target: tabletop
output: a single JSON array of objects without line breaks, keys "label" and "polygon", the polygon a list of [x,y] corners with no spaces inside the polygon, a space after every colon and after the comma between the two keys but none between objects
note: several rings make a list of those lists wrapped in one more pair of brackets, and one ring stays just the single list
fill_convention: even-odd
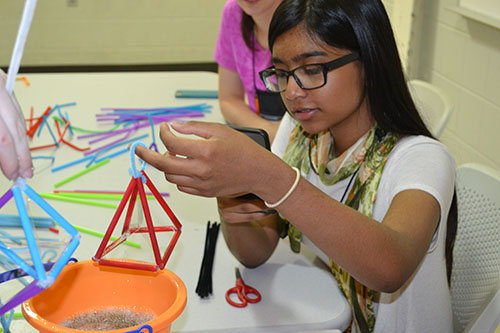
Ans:
[{"label": "tabletop", "polygon": [[[231,254],[220,233],[217,242],[212,276],[213,280],[213,294],[203,300],[195,292],[203,254],[207,222],[219,221],[215,199],[192,196],[178,191],[175,186],[165,181],[164,175],[148,165],[145,170],[159,191],[169,193],[165,200],[183,226],[181,236],[165,268],[177,274],[186,285],[188,297],[186,309],[172,324],[172,332],[295,332],[334,329],[345,329],[350,319],[350,310],[327,267],[310,251],[304,246],[300,254],[292,253],[286,240],[280,241],[276,251],[266,263],[254,269],[243,268]],[[26,117],[33,106],[35,116],[40,116],[47,107],[67,103],[77,103],[65,109],[73,126],[96,130],[104,130],[110,126],[96,122],[96,114],[103,108],[157,108],[187,106],[206,103],[211,111],[198,120],[204,121],[223,122],[217,99],[175,99],[176,89],[217,90],[217,74],[208,72],[129,72],[124,73],[81,73],[25,74],[31,86],[17,82],[14,91]],[[33,151],[33,156],[52,156],[55,160],[35,159],[35,176],[27,182],[36,192],[52,192],[56,183],[84,168],[85,163],[52,173],[51,169],[82,157],[82,153],[65,145],[59,147]],[[131,163],[127,153],[113,158],[107,164],[61,186],[61,190],[87,189],[124,191],[131,178],[128,172]],[[116,209],[104,207],[98,207],[53,200],[46,200],[70,223],[105,232]],[[235,284],[234,267],[239,268],[246,283],[259,290],[262,295],[262,302],[243,308],[232,307],[225,301],[225,291]],[[114,256],[133,259],[152,261],[151,247],[146,237],[138,235],[136,240],[143,245],[140,250],[122,244],[112,252]],[[81,233],[81,243],[73,255],[79,260],[86,260],[93,257],[101,241],[99,237]],[[23,319],[13,321],[12,332],[36,332]],[[51,143],[47,133],[31,138],[30,147]],[[88,145],[88,141],[79,139],[75,132],[69,141],[80,147]],[[0,182],[1,191],[8,190],[13,185],[3,178]],[[156,142],[161,153],[165,150],[158,137],[158,126],[155,126]],[[151,127],[144,127],[132,135],[151,134]],[[143,140],[149,144],[152,140],[150,136]],[[0,213],[8,212],[9,207],[4,207]]]}]

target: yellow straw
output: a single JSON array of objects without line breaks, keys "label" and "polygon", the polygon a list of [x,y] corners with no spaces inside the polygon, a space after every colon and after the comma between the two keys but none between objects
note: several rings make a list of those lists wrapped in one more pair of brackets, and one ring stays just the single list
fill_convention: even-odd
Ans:
[{"label": "yellow straw", "polygon": [[39,193],[39,194],[42,198],[49,199],[64,201],[75,203],[90,205],[97,206],[112,208],[117,208],[118,206],[117,204],[107,203],[95,201],[81,199],[62,196],[58,194],[48,193]]},{"label": "yellow straw", "polygon": [[109,162],[110,160],[111,159],[106,159],[102,161],[98,163],[97,163],[92,166],[81,171],[65,179],[55,184],[54,187],[57,188],[64,184],[89,172]]}]

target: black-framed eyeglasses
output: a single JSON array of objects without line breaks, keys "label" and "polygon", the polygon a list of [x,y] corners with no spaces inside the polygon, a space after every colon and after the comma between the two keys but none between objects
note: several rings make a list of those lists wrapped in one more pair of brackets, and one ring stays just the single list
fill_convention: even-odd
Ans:
[{"label": "black-framed eyeglasses", "polygon": [[262,71],[259,74],[267,89],[272,92],[281,92],[285,91],[288,85],[288,80],[290,76],[293,76],[299,87],[305,90],[310,90],[319,88],[325,85],[327,81],[327,74],[331,71],[359,59],[359,55],[356,51],[326,63],[307,64],[307,65],[300,66],[290,71],[288,71],[277,69],[273,66]]}]

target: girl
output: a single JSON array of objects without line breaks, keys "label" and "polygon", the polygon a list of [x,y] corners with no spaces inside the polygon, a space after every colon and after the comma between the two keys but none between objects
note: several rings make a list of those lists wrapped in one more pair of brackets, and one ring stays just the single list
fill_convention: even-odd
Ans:
[{"label": "girl", "polygon": [[[351,329],[355,332],[452,332],[452,316],[448,282],[450,274],[452,246],[456,229],[456,207],[454,197],[454,161],[446,147],[433,139],[418,113],[408,91],[390,24],[380,0],[284,0],[275,13],[270,25],[269,38],[273,66],[263,71],[261,77],[269,90],[280,92],[288,111],[281,123],[273,145],[274,156],[242,135],[222,125],[193,122],[171,125],[177,132],[198,135],[202,140],[175,136],[166,124],[162,125],[161,137],[169,153],[162,155],[143,149],[136,151],[139,156],[165,173],[167,180],[176,184],[181,191],[197,195],[218,197],[225,239],[233,254],[245,265],[252,267],[262,264],[272,253],[280,236],[288,235],[294,252],[300,250],[301,243],[311,247],[330,267],[341,289],[351,304],[353,318]],[[244,192],[253,192],[264,202],[244,202],[232,198]],[[266,206],[278,210],[279,216],[269,215]]]},{"label": "girl", "polygon": [[274,138],[280,120],[285,112],[285,108],[278,93],[268,92],[259,77],[259,71],[270,66],[271,54],[268,47],[268,30],[270,21],[275,10],[282,0],[229,0],[224,7],[219,33],[216,44],[214,56],[219,66],[219,96],[221,111],[226,121],[230,124],[238,126],[262,128],[269,134],[270,138]]}]

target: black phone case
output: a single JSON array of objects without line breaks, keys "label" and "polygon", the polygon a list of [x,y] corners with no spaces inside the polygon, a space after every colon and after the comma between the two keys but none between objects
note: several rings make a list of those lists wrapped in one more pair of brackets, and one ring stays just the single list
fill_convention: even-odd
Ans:
[{"label": "black phone case", "polygon": [[[270,142],[268,134],[265,130],[257,128],[253,128],[236,126],[228,125],[228,126],[245,134],[251,138],[256,142],[270,151]],[[238,197],[237,198],[242,200],[253,201],[261,200],[259,197],[252,193],[248,193]]]}]

